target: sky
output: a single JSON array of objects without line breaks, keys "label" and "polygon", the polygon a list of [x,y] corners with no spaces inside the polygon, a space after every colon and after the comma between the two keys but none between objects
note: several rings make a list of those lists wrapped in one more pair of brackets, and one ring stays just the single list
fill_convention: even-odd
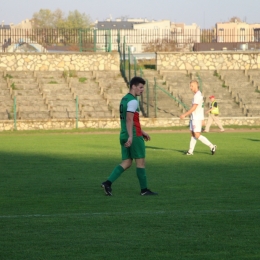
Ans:
[{"label": "sky", "polygon": [[0,0],[0,24],[3,20],[5,25],[12,23],[17,24],[26,19],[31,19],[34,13],[42,9],[49,9],[53,11],[60,9],[67,15],[71,11],[78,10],[80,13],[84,13],[90,17],[92,21],[98,20],[101,21],[110,17],[114,20],[121,17],[134,18],[145,18],[149,20],[171,20],[172,22],[190,24],[195,23],[202,28],[212,28],[218,22],[225,22],[235,16],[250,24],[255,23],[260,23],[260,17],[259,13],[260,7],[260,0],[74,0],[70,1],[66,0],[28,0],[24,1],[18,0]]}]

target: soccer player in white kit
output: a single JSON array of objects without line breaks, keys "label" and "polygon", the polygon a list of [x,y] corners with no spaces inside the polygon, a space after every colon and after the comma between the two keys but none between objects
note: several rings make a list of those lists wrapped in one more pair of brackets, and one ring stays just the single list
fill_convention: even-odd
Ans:
[{"label": "soccer player in white kit", "polygon": [[186,154],[187,155],[193,155],[193,152],[197,142],[197,140],[201,141],[201,142],[209,147],[211,151],[212,155],[214,155],[216,151],[217,146],[212,144],[206,137],[201,135],[202,127],[202,123],[204,119],[204,103],[203,96],[200,90],[199,89],[199,85],[197,81],[193,79],[190,83],[190,88],[194,95],[192,102],[192,106],[190,110],[180,116],[180,119],[184,119],[186,116],[191,115],[190,122],[190,128],[191,134],[190,147]]}]

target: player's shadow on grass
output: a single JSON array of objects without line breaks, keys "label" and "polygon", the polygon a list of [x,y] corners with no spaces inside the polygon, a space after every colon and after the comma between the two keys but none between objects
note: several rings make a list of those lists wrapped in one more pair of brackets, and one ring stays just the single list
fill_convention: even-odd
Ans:
[{"label": "player's shadow on grass", "polygon": [[[146,146],[146,149],[156,150],[169,151],[173,151],[178,152],[184,155],[186,155],[187,151],[187,150],[170,149],[169,149],[158,147],[150,146]],[[207,151],[203,152],[199,151],[196,151],[196,153],[205,154],[209,154],[209,152]],[[210,154],[211,156],[211,153]]]},{"label": "player's shadow on grass", "polygon": [[255,142],[260,142],[260,139],[246,138],[244,139]]},{"label": "player's shadow on grass", "polygon": [[173,151],[177,151],[179,150],[171,149],[164,148],[151,146],[146,146],[146,149],[157,150]]},{"label": "player's shadow on grass", "polygon": [[183,154],[184,153],[187,151],[174,149],[169,149],[158,147],[150,146],[146,146],[146,149],[156,150],[169,151],[175,151]]}]

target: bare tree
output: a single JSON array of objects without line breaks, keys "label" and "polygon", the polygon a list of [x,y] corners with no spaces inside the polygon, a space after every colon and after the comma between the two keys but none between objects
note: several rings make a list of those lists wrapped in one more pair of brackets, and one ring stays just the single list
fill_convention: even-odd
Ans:
[{"label": "bare tree", "polygon": [[242,21],[239,17],[235,16],[231,18],[230,18],[229,22],[242,22]]},{"label": "bare tree", "polygon": [[177,49],[177,45],[176,41],[167,39],[156,39],[151,41],[147,44],[144,44],[144,51],[147,52],[165,51],[176,51]]}]

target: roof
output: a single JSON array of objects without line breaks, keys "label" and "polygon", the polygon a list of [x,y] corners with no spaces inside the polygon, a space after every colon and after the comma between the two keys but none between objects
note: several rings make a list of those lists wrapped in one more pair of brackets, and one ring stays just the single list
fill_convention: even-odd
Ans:
[{"label": "roof", "polygon": [[1,25],[0,23],[0,29],[11,29],[10,25]]},{"label": "roof", "polygon": [[99,29],[103,29],[107,30],[112,29],[133,29],[133,24],[136,24],[136,22],[120,21],[100,21],[96,24],[96,28]]}]

